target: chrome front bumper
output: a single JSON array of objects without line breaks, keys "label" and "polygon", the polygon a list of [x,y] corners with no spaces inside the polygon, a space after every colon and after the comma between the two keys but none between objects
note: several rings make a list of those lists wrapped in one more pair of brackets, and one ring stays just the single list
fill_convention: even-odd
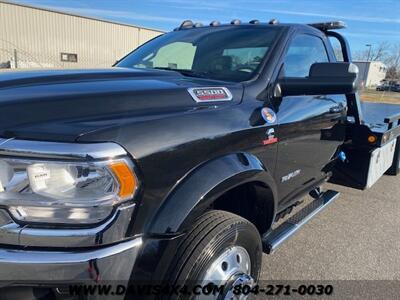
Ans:
[{"label": "chrome front bumper", "polygon": [[143,240],[139,238],[106,247],[92,250],[62,251],[50,251],[22,250],[0,248],[0,286],[16,285],[31,285],[39,284],[41,285],[62,283],[67,284],[77,283],[94,284],[100,281],[128,281],[132,272],[133,267]]}]

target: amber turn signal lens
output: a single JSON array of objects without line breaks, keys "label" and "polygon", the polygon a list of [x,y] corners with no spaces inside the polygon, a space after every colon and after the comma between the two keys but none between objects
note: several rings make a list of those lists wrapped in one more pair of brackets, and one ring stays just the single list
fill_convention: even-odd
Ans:
[{"label": "amber turn signal lens", "polygon": [[110,168],[116,177],[119,183],[120,189],[118,194],[121,198],[125,198],[132,197],[137,187],[137,181],[136,177],[132,171],[130,167],[123,162],[115,162],[110,165]]},{"label": "amber turn signal lens", "polygon": [[368,142],[372,144],[375,144],[377,140],[377,137],[374,135],[369,135],[368,138]]}]

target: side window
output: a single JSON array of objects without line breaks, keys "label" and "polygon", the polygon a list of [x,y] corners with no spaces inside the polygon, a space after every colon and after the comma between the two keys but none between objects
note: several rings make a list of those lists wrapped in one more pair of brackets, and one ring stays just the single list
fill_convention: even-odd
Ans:
[{"label": "side window", "polygon": [[285,77],[306,77],[309,75],[309,71],[312,64],[318,62],[327,62],[329,61],[328,57],[323,41],[318,37],[310,35],[302,34],[296,36],[292,41],[290,45],[287,53],[284,60],[284,73],[283,73]]},{"label": "side window", "polygon": [[343,62],[344,61],[342,52],[342,48],[338,39],[335,37],[330,36],[329,39],[330,42],[333,48],[336,60],[336,61],[341,62]]}]

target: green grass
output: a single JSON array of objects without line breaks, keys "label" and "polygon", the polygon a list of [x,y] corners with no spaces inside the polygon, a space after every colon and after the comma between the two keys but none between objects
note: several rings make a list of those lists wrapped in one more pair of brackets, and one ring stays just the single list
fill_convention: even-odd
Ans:
[{"label": "green grass", "polygon": [[365,90],[360,92],[360,96],[363,101],[372,102],[387,103],[400,104],[400,92],[377,91],[373,90]]}]

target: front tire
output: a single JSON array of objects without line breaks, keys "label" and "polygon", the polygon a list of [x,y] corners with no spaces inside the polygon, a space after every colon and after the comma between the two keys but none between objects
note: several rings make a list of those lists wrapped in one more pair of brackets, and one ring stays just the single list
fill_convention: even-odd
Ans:
[{"label": "front tire", "polygon": [[225,285],[224,293],[217,295],[208,295],[188,296],[181,295],[174,298],[183,299],[223,299],[232,296],[232,292],[235,286],[240,284],[247,285],[251,285],[258,280],[262,261],[262,249],[260,235],[254,225],[248,221],[234,214],[223,211],[213,210],[204,214],[194,223],[178,248],[175,260],[171,268],[171,278],[170,282],[174,285],[181,285],[193,286],[194,284],[204,286],[211,283],[218,286]]}]

